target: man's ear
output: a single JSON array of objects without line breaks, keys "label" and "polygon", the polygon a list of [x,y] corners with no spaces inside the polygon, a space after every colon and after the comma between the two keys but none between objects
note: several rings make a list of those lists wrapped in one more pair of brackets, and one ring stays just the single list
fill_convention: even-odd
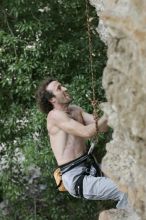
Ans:
[{"label": "man's ear", "polygon": [[54,104],[56,100],[55,101],[55,97],[51,97],[53,98],[49,99],[49,102],[52,104]]}]

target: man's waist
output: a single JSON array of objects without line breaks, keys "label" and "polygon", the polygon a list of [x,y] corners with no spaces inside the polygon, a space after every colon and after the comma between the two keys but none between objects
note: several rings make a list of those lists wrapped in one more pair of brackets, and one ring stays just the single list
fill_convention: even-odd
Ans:
[{"label": "man's waist", "polygon": [[63,174],[68,171],[72,169],[77,166],[86,161],[89,156],[87,153],[85,154],[84,154],[81,156],[73,160],[72,160],[69,162],[59,166],[60,169],[62,173]]}]

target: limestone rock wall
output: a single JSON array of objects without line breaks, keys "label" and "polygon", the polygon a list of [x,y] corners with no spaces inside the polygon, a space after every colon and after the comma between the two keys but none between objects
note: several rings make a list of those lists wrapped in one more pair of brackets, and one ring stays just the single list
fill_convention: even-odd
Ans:
[{"label": "limestone rock wall", "polygon": [[[114,129],[113,140],[106,145],[107,153],[102,162],[104,170],[119,186],[124,191],[128,192],[129,198],[137,216],[132,219],[137,219],[146,220],[146,0],[90,0],[90,2],[96,9],[101,21],[102,27],[97,30],[105,33],[99,33],[108,46],[108,61],[103,76],[103,86],[106,92],[108,103],[103,106],[103,110],[109,115],[109,125]],[[116,212],[114,212],[114,217],[108,217],[108,219],[116,219]],[[117,220],[126,219],[118,216],[118,210],[117,212]],[[125,217],[127,219],[131,220],[131,217]]]}]

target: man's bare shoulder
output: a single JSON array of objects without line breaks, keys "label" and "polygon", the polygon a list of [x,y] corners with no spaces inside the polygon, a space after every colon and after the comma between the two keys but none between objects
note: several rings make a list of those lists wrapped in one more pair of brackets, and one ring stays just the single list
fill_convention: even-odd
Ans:
[{"label": "man's bare shoulder", "polygon": [[58,124],[62,123],[65,119],[66,121],[66,116],[64,112],[59,110],[56,110],[52,109],[54,110],[50,111],[47,117],[47,128],[50,133],[54,133],[54,128],[55,130],[55,134],[56,132],[56,128],[58,128]]},{"label": "man's bare shoulder", "polygon": [[73,110],[83,111],[83,110],[80,106],[74,105],[70,105],[70,109]]},{"label": "man's bare shoulder", "polygon": [[68,115],[63,111],[55,109],[51,110],[53,111],[50,111],[47,117],[47,120],[55,121],[60,119]]}]

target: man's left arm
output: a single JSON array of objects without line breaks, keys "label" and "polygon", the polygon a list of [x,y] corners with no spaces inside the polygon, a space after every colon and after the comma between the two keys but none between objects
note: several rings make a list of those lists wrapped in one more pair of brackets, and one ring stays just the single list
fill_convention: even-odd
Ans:
[{"label": "man's left arm", "polygon": [[[108,121],[106,116],[104,114],[102,117],[97,119],[98,121],[98,126],[99,132],[106,132],[108,131],[108,127],[107,123]],[[88,125],[95,122],[94,117],[93,115],[86,112],[82,111],[82,116],[85,124]]]}]

